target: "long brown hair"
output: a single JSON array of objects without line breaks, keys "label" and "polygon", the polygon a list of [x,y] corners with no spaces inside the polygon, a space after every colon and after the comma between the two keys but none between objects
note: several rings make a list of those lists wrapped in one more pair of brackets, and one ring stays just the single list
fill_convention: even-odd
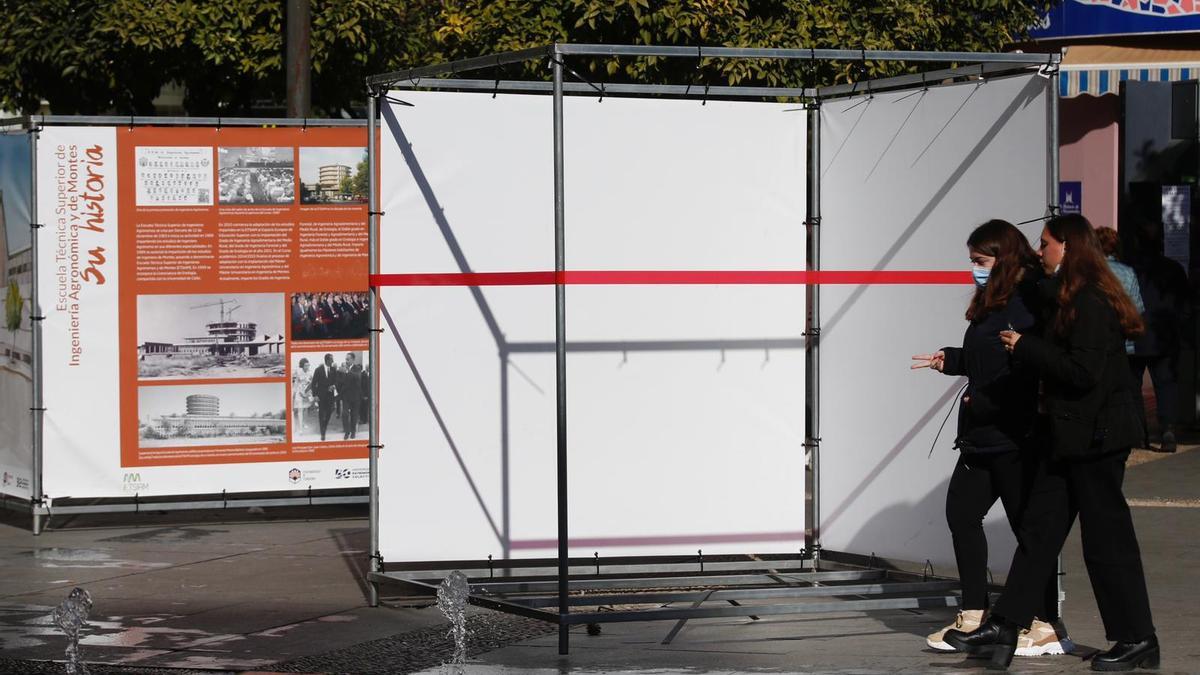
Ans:
[{"label": "long brown hair", "polygon": [[1057,300],[1059,308],[1052,328],[1060,335],[1064,334],[1076,318],[1076,309],[1072,301],[1083,288],[1090,286],[1096,288],[1117,314],[1122,332],[1128,339],[1144,333],[1144,325],[1140,315],[1120,282],[1111,271],[1098,238],[1089,221],[1080,214],[1068,214],[1051,218],[1045,226],[1049,234],[1066,245],[1058,276],[1061,282]]},{"label": "long brown hair", "polygon": [[996,258],[986,285],[977,289],[966,312],[966,319],[973,320],[983,317],[1004,307],[1028,269],[1036,267],[1036,256],[1027,239],[1015,226],[1004,220],[993,219],[977,227],[968,238],[967,245],[970,250]]}]

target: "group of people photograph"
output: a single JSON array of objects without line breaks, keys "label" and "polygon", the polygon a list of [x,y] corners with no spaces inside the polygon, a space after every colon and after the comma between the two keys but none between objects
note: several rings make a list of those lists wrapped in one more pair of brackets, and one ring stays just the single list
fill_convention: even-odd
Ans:
[{"label": "group of people photograph", "polygon": [[[1094,227],[1080,214],[1049,217],[1037,238],[1036,250],[1014,224],[994,219],[974,228],[965,244],[976,288],[964,311],[967,324],[961,345],[915,355],[912,367],[967,379],[958,399],[957,460],[947,491],[945,511],[962,587],[962,608],[953,624],[927,637],[929,648],[989,657],[993,668],[1008,668],[1014,657],[1069,653],[1073,647],[1058,611],[1057,562],[1067,536],[1078,520],[1083,557],[1110,648],[1103,648],[1090,660],[1092,670],[1119,671],[1158,666],[1160,655],[1135,528],[1123,490],[1126,462],[1133,448],[1148,446],[1147,421],[1140,392],[1147,361],[1136,357],[1138,346],[1168,329],[1153,310],[1157,290],[1140,287],[1158,283],[1120,261],[1117,231]],[[999,499],[1017,543],[1004,584],[994,603],[989,596],[988,544],[982,520]],[[1170,416],[1160,411],[1161,449],[1174,450]],[[1148,256],[1161,256],[1161,238],[1143,237]]]},{"label": "group of people photograph", "polygon": [[285,204],[292,203],[295,197],[294,170],[289,168],[221,168],[218,172],[218,199],[221,204]]},{"label": "group of people photograph", "polygon": [[292,429],[292,442],[366,439],[365,425],[369,423],[371,388],[369,366],[364,352],[345,352],[339,361],[332,353],[295,354],[291,377],[293,410]]},{"label": "group of people photograph", "polygon": [[294,293],[291,300],[291,328],[293,340],[352,339],[366,338],[369,327],[369,302],[367,292],[315,292],[315,293]]}]

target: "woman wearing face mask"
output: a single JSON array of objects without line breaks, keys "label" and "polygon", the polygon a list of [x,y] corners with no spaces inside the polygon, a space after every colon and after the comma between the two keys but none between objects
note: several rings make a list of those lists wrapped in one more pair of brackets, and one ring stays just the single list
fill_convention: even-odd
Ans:
[{"label": "woman wearing face mask", "polygon": [[[952,537],[962,589],[962,608],[953,624],[927,637],[927,645],[936,650],[957,651],[942,638],[948,629],[970,631],[982,624],[988,606],[987,573],[988,552],[982,521],[998,498],[1003,504],[1010,523],[1016,533],[1023,485],[1036,462],[1030,455],[1030,442],[1036,417],[1037,383],[1034,374],[1011,368],[1010,357],[999,337],[1000,331],[1012,328],[1025,332],[1035,331],[1038,299],[1036,283],[1042,278],[1036,255],[1023,234],[1008,222],[994,219],[973,230],[966,243],[977,288],[966,312],[968,324],[961,348],[946,347],[935,353],[914,356],[913,369],[928,367],[952,376],[967,376],[968,382],[960,402],[956,447],[961,451],[947,491],[946,516]],[[1044,593],[1036,614],[1042,619],[1021,635],[1020,655],[1062,654],[1070,649],[1069,642],[1060,639],[1051,623],[1057,619],[1057,588],[1053,580],[1043,585]]]},{"label": "woman wearing face mask", "polygon": [[1040,588],[1056,574],[1056,560],[1075,518],[1079,516],[1084,559],[1108,638],[1117,644],[1092,659],[1092,670],[1113,671],[1158,666],[1160,653],[1151,616],[1138,544],[1121,485],[1130,448],[1142,439],[1140,419],[1134,406],[1133,387],[1125,350],[1125,340],[1142,332],[1142,322],[1136,309],[1107,264],[1094,231],[1082,215],[1052,217],[1042,233],[1039,252],[1044,270],[1053,276],[1042,287],[1055,308],[1042,337],[1006,329],[1000,337],[1016,361],[1036,369],[1042,379],[1042,402],[1045,424],[1040,426],[1044,460],[1040,462],[1021,518],[1019,543],[1003,593],[985,624],[974,631],[949,631],[944,638],[948,644],[973,653],[991,653],[994,666],[1008,666],[1021,631],[1041,608]]}]

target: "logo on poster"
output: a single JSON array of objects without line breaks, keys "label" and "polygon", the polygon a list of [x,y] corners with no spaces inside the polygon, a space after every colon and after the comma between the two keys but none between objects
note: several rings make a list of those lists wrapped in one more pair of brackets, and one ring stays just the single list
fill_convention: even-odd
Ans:
[{"label": "logo on poster", "polygon": [[7,486],[11,484],[14,476],[8,472],[6,470],[3,474],[2,485]]},{"label": "logo on poster", "polygon": [[122,481],[122,488],[123,492],[130,492],[137,493],[148,489],[149,485],[148,481],[143,481],[139,473],[124,473]]},{"label": "logo on poster", "polygon": [[294,483],[298,483],[301,478],[301,471],[297,468],[293,468],[289,471],[288,476],[289,482]]}]

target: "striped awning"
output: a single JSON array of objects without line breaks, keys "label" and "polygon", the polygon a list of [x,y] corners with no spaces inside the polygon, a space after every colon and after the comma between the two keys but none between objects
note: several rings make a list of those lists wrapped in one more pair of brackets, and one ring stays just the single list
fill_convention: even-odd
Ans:
[{"label": "striped awning", "polygon": [[1068,48],[1062,62],[1059,89],[1060,96],[1066,98],[1082,95],[1098,96],[1118,93],[1121,81],[1170,82],[1200,79],[1200,52],[1192,50],[1116,47],[1100,45],[1081,45]]},{"label": "striped awning", "polygon": [[1066,98],[1082,95],[1098,96],[1119,93],[1119,82],[1128,80],[1154,82],[1170,82],[1200,79],[1200,62],[1184,65],[1171,65],[1170,67],[1084,68],[1062,68],[1059,84],[1060,96]]}]

